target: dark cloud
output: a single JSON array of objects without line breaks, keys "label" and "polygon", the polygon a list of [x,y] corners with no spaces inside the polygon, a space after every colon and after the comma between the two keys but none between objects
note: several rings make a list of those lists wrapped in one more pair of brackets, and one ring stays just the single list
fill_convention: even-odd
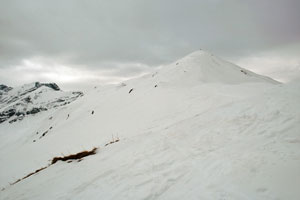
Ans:
[{"label": "dark cloud", "polygon": [[[73,67],[87,67],[92,70],[105,69],[118,69],[118,65],[113,63],[139,63],[149,66],[155,66],[172,61],[200,48],[206,49],[224,57],[241,57],[255,54],[257,52],[265,51],[294,43],[300,43],[300,11],[300,0],[248,0],[244,1],[228,0],[163,0],[91,0],[87,1],[75,0],[54,0],[50,1],[38,0],[2,0],[0,8],[0,68],[7,68],[22,64],[23,60],[39,57],[50,59],[57,63]],[[134,66],[128,68],[128,73],[141,71]],[[123,67],[121,72],[127,73]]]}]

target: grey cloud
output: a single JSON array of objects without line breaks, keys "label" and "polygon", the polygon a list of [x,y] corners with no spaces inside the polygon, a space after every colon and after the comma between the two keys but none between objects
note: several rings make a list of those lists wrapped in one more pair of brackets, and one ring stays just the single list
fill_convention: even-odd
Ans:
[{"label": "grey cloud", "polygon": [[[300,16],[300,0],[248,0],[244,1],[230,0],[187,0],[183,1],[179,0],[99,0],[82,1],[78,0],[54,0],[50,1],[36,0],[2,0],[0,8],[0,67],[5,68],[20,64],[22,60],[37,57],[42,57],[53,60],[58,63],[74,67],[88,67],[92,70],[99,69],[117,69],[118,65],[108,65],[104,63],[139,63],[150,66],[154,66],[170,62],[200,48],[206,49],[224,57],[243,57],[258,52],[265,51],[292,43],[300,43],[300,26],[298,20]],[[131,74],[135,67],[129,67],[127,72]],[[122,68],[121,73],[127,74],[126,70]]]}]

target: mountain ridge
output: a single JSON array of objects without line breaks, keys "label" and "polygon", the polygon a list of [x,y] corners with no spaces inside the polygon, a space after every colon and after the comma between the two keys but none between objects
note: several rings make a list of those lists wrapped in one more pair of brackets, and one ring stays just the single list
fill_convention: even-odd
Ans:
[{"label": "mountain ridge", "polygon": [[[0,199],[10,200],[17,199],[145,199],[203,199],[210,200],[219,199],[242,200],[255,199],[259,200],[272,199],[281,199],[298,200],[300,195],[299,189],[300,181],[299,171],[300,161],[299,135],[300,121],[300,101],[299,84],[278,84],[255,75],[249,76],[230,64],[210,56],[195,55],[163,67],[157,72],[119,84],[93,88],[84,95],[71,103],[32,115],[13,123],[5,122],[0,124],[0,185],[1,189]],[[48,91],[44,98],[51,99],[61,92],[44,86],[34,91]],[[97,149],[92,156],[66,161],[91,149]],[[49,165],[50,161],[56,160],[54,165]]]}]

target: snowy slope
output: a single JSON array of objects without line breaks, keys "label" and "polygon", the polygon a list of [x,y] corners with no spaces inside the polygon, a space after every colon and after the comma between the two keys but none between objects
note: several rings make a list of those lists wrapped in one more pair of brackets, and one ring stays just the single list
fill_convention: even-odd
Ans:
[{"label": "snowy slope", "polygon": [[237,84],[248,82],[264,82],[277,83],[277,82],[267,77],[262,76],[254,73],[248,70],[242,68],[220,58],[210,53],[200,50],[199,50],[175,62],[168,66],[163,67],[160,72],[154,75],[158,75],[158,80],[172,82],[172,83],[189,84],[193,85],[195,84],[199,84],[199,82],[206,83],[212,82],[216,83]]},{"label": "snowy slope", "polygon": [[[209,199],[286,199],[297,200],[300,196],[298,185],[300,184],[300,83],[282,85],[271,79],[248,71],[203,51],[198,51],[151,74],[116,85],[111,85],[93,89],[83,97],[66,106],[41,112],[37,115],[33,115],[11,124],[6,121],[0,124],[0,184],[3,189],[0,193],[0,199]],[[97,154],[85,158],[80,162],[74,161],[70,163],[60,161],[44,170],[13,185],[9,184],[40,168],[47,166],[53,157],[72,154],[85,150],[89,150],[95,147],[99,147]],[[118,137],[121,141],[105,146],[110,142]]]}]

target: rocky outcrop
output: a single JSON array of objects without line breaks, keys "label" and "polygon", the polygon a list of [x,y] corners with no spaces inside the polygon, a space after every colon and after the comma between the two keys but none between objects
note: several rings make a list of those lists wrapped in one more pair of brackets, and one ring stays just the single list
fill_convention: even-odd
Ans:
[{"label": "rocky outcrop", "polygon": [[35,82],[35,87],[40,88],[38,87],[45,86],[51,88],[54,90],[59,91],[60,90],[59,86],[55,83],[43,83]]},{"label": "rocky outcrop", "polygon": [[11,109],[13,108],[6,110],[1,113],[0,114],[0,123],[4,122],[5,121],[16,114],[16,109]]},{"label": "rocky outcrop", "polygon": [[0,84],[0,95],[2,95],[2,94],[7,92],[11,90],[12,89],[14,88],[7,86],[3,84]]}]

